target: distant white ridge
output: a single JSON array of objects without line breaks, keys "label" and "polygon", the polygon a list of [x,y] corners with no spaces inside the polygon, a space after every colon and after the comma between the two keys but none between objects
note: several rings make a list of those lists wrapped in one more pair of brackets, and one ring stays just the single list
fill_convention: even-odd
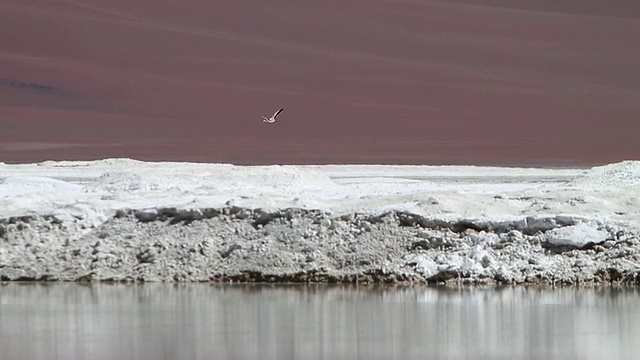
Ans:
[{"label": "distant white ridge", "polygon": [[[406,211],[434,219],[482,219],[494,222],[552,218],[564,216],[609,222],[632,222],[640,229],[640,161],[629,161],[586,169],[556,169],[459,166],[334,165],[307,165],[237,166],[230,164],[218,164],[134,161],[130,159],[107,159],[96,161],[51,161],[35,164],[0,164],[0,219],[28,214],[53,214],[68,213],[74,216],[81,212],[85,221],[102,214],[108,218],[118,209],[185,208],[222,208],[232,203],[237,207],[271,209],[302,208],[326,211],[339,215],[354,213],[381,213],[389,211]],[[558,241],[565,241],[570,235],[559,234]]]}]

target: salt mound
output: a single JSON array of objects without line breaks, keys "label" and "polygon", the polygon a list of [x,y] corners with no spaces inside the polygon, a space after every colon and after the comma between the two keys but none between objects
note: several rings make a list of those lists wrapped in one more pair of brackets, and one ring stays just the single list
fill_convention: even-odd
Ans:
[{"label": "salt mound", "polygon": [[81,190],[82,186],[51,178],[46,177],[24,176],[11,176],[4,179],[0,184],[0,185],[6,189],[3,193],[29,194],[33,193],[50,192],[65,190]]},{"label": "salt mound", "polygon": [[124,191],[128,192],[135,191],[152,191],[159,190],[159,185],[148,178],[144,179],[139,174],[124,172],[106,172],[98,177],[98,187],[111,192],[119,192]]},{"label": "salt mound", "polygon": [[580,223],[580,224],[553,229],[547,232],[546,236],[549,243],[553,245],[564,246],[573,246],[579,248],[581,248],[590,243],[598,244],[604,242],[609,237],[608,233],[593,227],[585,223]]},{"label": "salt mound", "polygon": [[232,193],[236,193],[242,191],[248,194],[257,193],[266,194],[264,193],[297,195],[310,192],[321,192],[333,189],[336,185],[327,175],[315,170],[305,169],[294,166],[285,166],[274,165],[270,166],[233,166],[222,171],[216,171],[206,174],[204,179],[203,186],[206,189],[210,189]]},{"label": "salt mound", "polygon": [[221,191],[252,190],[275,190],[288,193],[297,191],[322,190],[336,185],[327,175],[315,170],[302,169],[294,166],[236,166],[224,164],[209,164],[205,166],[182,166],[176,163],[169,174],[165,169],[155,169],[148,167],[142,172],[140,167],[124,170],[108,171],[101,174],[97,181],[97,187],[111,192],[154,191],[154,192],[171,189],[178,189],[182,191],[187,191],[198,188],[211,189]]},{"label": "salt mound", "polygon": [[622,186],[636,186],[640,185],[640,161],[622,161],[624,162],[615,163],[602,166],[594,167],[589,170],[584,174],[576,178],[573,182],[579,185],[599,185]]},{"label": "salt mound", "polygon": [[148,163],[137,160],[126,158],[110,158],[108,159],[97,160],[79,161],[74,160],[70,161],[55,161],[49,160],[41,162],[35,165],[39,167],[64,168],[89,167],[102,166],[138,166],[143,165]]},{"label": "salt mound", "polygon": [[315,170],[302,169],[294,166],[260,166],[256,167],[235,167],[237,173],[231,175],[241,182],[245,182],[256,185],[256,183],[273,188],[296,189],[321,189],[334,186],[335,184],[327,175]]}]

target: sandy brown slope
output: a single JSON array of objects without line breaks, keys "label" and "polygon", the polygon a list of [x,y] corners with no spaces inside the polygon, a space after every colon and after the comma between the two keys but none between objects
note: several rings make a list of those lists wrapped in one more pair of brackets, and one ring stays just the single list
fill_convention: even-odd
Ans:
[{"label": "sandy brown slope", "polygon": [[[87,159],[122,156],[144,159],[252,163],[294,163],[317,162],[545,164],[596,163],[640,158],[640,69],[640,5],[623,0],[611,5],[598,0],[572,1],[523,1],[477,0],[431,1],[336,0],[307,2],[288,0],[265,1],[199,0],[174,1],[128,0],[7,0],[0,2],[0,161],[17,162],[50,159]],[[278,107],[285,107],[278,124],[271,126],[259,122],[262,115],[271,115]]]}]

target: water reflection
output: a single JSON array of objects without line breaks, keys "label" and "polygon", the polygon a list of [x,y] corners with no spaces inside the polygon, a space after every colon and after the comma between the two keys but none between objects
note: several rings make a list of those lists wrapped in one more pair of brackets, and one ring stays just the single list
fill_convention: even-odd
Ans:
[{"label": "water reflection", "polygon": [[0,359],[404,359],[600,359],[604,358],[633,359],[639,351],[640,296],[637,289],[506,288],[358,287],[302,286],[243,286],[147,284],[143,285],[11,284],[0,286]]}]

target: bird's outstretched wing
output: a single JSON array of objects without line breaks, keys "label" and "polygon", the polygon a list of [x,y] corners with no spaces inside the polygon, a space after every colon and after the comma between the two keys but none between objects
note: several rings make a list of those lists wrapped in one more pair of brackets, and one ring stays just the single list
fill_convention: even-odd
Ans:
[{"label": "bird's outstretched wing", "polygon": [[279,109],[273,116],[274,120],[283,110],[283,109]]}]

